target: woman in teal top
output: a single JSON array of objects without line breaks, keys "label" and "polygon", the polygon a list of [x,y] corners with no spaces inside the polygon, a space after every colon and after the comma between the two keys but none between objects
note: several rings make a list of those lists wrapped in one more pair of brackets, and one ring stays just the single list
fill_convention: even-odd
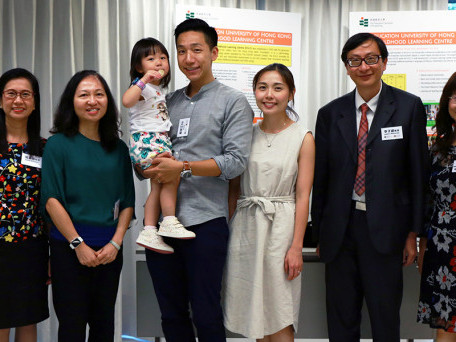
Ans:
[{"label": "woman in teal top", "polygon": [[119,139],[118,114],[113,97],[104,79],[96,71],[82,71],[75,74],[66,86],[56,112],[54,124],[51,132],[56,134],[49,138],[43,158],[41,203],[43,211],[53,223],[50,234],[52,282],[54,307],[59,321],[58,341],[73,342],[85,342],[86,324],[90,326],[89,341],[112,341],[114,337],[114,309],[122,263],[121,244],[133,214],[134,202],[134,189],[130,159],[127,146]]}]

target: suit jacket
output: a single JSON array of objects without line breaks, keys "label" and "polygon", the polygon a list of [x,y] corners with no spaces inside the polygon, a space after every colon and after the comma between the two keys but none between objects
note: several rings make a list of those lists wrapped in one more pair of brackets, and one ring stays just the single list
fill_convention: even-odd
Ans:
[{"label": "suit jacket", "polygon": [[[366,149],[366,174],[365,183],[366,211],[369,233],[375,247],[380,253],[391,254],[402,251],[408,232],[421,232],[423,226],[425,185],[428,180],[428,157],[425,110],[420,98],[396,88],[383,84],[374,118],[368,134]],[[320,109],[318,113],[315,135],[316,149],[316,157],[312,204],[312,220],[314,229],[319,233],[321,261],[329,262],[337,255],[343,242],[350,216],[354,183],[357,169],[357,136],[355,98],[355,90],[331,102]],[[381,128],[402,127],[403,139],[382,140]]]}]

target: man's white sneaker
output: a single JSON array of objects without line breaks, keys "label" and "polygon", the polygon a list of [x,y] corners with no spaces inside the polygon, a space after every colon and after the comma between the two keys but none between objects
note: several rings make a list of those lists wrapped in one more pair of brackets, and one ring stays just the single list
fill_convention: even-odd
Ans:
[{"label": "man's white sneaker", "polygon": [[151,228],[149,229],[143,229],[140,233],[136,241],[137,244],[147,249],[149,249],[159,253],[166,254],[170,254],[174,252],[174,249],[163,241],[163,238],[157,234],[157,228]]},{"label": "man's white sneaker", "polygon": [[195,233],[186,229],[179,221],[176,217],[172,218],[165,219],[160,223],[160,227],[158,231],[158,235],[174,238],[181,239],[191,239],[196,237]]}]

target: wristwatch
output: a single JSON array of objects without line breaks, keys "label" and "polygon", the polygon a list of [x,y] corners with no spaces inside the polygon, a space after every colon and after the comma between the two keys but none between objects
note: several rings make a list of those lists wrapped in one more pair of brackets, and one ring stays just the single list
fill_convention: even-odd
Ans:
[{"label": "wristwatch", "polygon": [[79,236],[78,236],[69,243],[71,249],[73,249],[73,250],[77,248],[83,241],[83,239]]},{"label": "wristwatch", "polygon": [[192,172],[190,164],[188,161],[183,161],[183,169],[180,175],[182,179],[183,178],[188,178],[192,176]]}]

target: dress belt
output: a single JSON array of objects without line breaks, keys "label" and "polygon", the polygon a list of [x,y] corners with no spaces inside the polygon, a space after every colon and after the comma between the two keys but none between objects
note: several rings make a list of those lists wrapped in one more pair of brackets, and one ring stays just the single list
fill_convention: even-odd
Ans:
[{"label": "dress belt", "polygon": [[286,203],[295,203],[295,195],[290,195],[288,196],[265,197],[257,196],[250,196],[252,197],[240,196],[237,202],[237,207],[239,208],[250,207],[254,205],[259,205],[263,212],[268,218],[268,219],[272,221],[274,217],[275,211],[276,211],[273,202]]}]

